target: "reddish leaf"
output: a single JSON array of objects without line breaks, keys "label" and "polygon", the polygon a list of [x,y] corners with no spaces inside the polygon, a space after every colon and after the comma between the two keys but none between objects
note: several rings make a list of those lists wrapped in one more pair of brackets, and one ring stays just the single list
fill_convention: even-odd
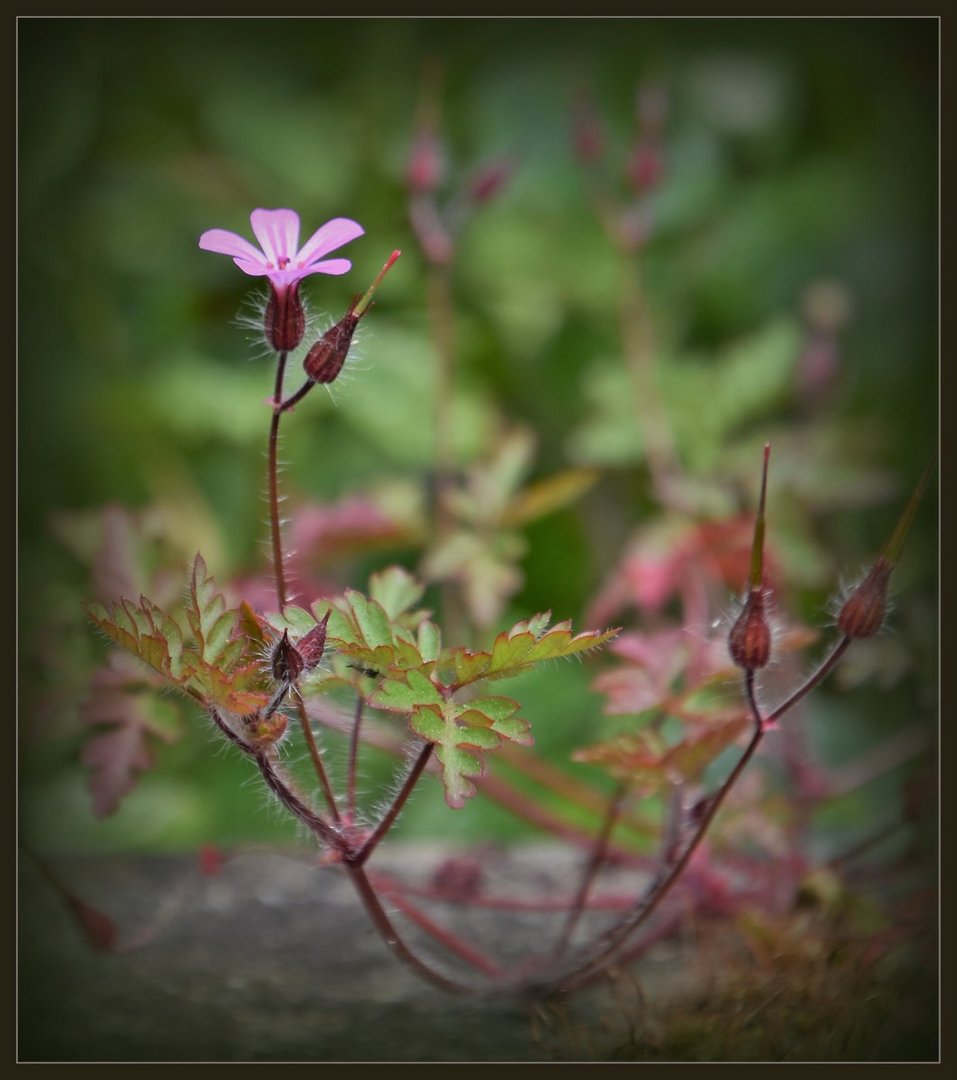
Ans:
[{"label": "reddish leaf", "polygon": [[136,773],[148,770],[152,765],[152,758],[143,728],[136,723],[127,723],[95,737],[85,744],[81,752],[81,761],[93,770],[87,785],[93,797],[94,813],[100,819],[107,817],[117,809],[122,798],[132,790],[136,783]]},{"label": "reddish leaf", "polygon": [[86,936],[96,950],[108,952],[113,950],[116,940],[117,933],[114,923],[103,913],[68,893],[66,900],[81,926]]}]

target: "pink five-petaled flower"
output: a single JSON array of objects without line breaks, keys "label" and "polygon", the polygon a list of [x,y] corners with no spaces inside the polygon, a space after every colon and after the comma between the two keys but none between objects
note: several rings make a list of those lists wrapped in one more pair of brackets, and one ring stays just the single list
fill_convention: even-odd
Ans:
[{"label": "pink five-petaled flower", "polygon": [[299,283],[304,277],[317,273],[342,275],[352,267],[348,259],[324,259],[326,255],[364,233],[363,227],[351,219],[335,218],[323,225],[299,248],[300,219],[295,211],[288,209],[269,210],[260,208],[250,214],[252,228],[261,250],[240,235],[223,229],[210,229],[201,235],[198,246],[202,249],[231,256],[238,267],[250,276],[266,276],[270,283],[270,295],[264,318],[265,334],[271,345],[279,351],[291,351],[301,342],[305,328],[305,318],[298,292]]}]

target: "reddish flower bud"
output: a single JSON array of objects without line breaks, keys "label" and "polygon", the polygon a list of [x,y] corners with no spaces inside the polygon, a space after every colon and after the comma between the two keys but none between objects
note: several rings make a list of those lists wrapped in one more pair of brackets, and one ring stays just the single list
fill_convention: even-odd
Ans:
[{"label": "reddish flower bud", "polygon": [[299,293],[299,282],[295,281],[288,285],[278,286],[270,283],[270,294],[264,317],[265,335],[271,346],[279,352],[288,352],[293,350],[301,343],[305,330],[305,315]]},{"label": "reddish flower bud", "polygon": [[440,142],[434,131],[429,126],[419,130],[414,138],[406,169],[406,181],[412,194],[428,194],[434,192],[440,185],[443,173],[443,155]]},{"label": "reddish flower bud", "polygon": [[331,613],[331,608],[321,621],[297,642],[297,649],[307,671],[319,664],[324,653],[328,623]]},{"label": "reddish flower bud", "polygon": [[664,161],[660,146],[656,140],[642,138],[637,141],[629,158],[627,169],[628,179],[636,192],[648,191],[659,185],[664,175]]},{"label": "reddish flower bud", "polygon": [[255,747],[261,748],[276,742],[285,734],[288,724],[288,719],[283,713],[277,710],[270,713],[268,709],[262,713],[253,713],[242,717],[245,738]]},{"label": "reddish flower bud", "polygon": [[882,627],[886,611],[889,578],[893,569],[893,564],[883,557],[878,558],[868,573],[843,604],[838,616],[838,626],[847,638],[868,638],[874,636]]},{"label": "reddish flower bud", "polygon": [[304,361],[304,369],[312,382],[327,384],[332,383],[338,376],[347,358],[352,339],[360,318],[351,308],[342,319],[328,330],[323,335],[309,351]]},{"label": "reddish flower bud", "polygon": [[735,664],[748,671],[753,671],[766,666],[770,658],[771,644],[771,630],[765,612],[765,591],[760,588],[750,590],[744,608],[730,631],[728,646],[731,657]]},{"label": "reddish flower bud", "polygon": [[305,665],[303,657],[297,648],[289,642],[288,630],[284,630],[282,637],[273,651],[271,660],[273,676],[278,682],[291,683],[296,681],[302,672]]},{"label": "reddish flower bud", "polygon": [[489,163],[479,169],[471,178],[468,185],[468,191],[472,202],[479,205],[490,201],[500,193],[511,176],[512,170],[512,164],[507,159]]}]

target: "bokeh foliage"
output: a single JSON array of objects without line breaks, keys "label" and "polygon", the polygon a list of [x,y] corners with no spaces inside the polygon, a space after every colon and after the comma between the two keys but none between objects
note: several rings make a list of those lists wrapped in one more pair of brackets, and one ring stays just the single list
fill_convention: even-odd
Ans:
[{"label": "bokeh foliage", "polygon": [[[671,91],[667,180],[655,198],[657,228],[643,259],[644,281],[666,364],[661,387],[687,468],[706,485],[717,470],[752,478],[760,442],[777,440],[769,516],[789,536],[798,613],[819,620],[838,566],[853,574],[878,548],[932,449],[937,423],[937,26],[934,20],[35,20],[19,22],[20,583],[26,827],[45,844],[88,841],[83,819],[74,699],[39,708],[102,648],[78,616],[84,573],[50,527],[57,515],[113,502],[169,506],[189,558],[200,547],[219,579],[263,570],[263,454],[272,371],[233,320],[252,281],[195,245],[201,231],[216,226],[245,232],[252,207],[296,207],[307,233],[331,216],[354,216],[366,229],[347,279],[311,278],[305,289],[317,309],[337,318],[396,246],[404,251],[364,328],[359,373],[330,399],[315,392],[285,426],[286,487],[293,498],[330,501],[397,477],[421,479],[429,469],[433,361],[425,314],[424,266],[407,223],[403,173],[425,68],[441,68],[443,124],[454,176],[496,155],[510,155],[517,169],[508,189],[464,232],[454,272],[461,401],[455,443],[463,464],[494,439],[502,418],[530,425],[538,437],[537,477],[577,464],[600,464],[605,477],[578,505],[526,528],[525,588],[512,601],[516,619],[547,609],[578,620],[633,528],[653,512],[626,396],[616,316],[619,260],[591,210],[569,140],[574,100],[586,86],[606,122],[613,153],[623,165],[638,79],[657,78]],[[101,834],[119,846],[173,845],[274,834],[275,825],[237,779],[242,772],[197,732],[164,752],[164,768]],[[936,561],[934,500],[922,513],[900,570],[902,634],[920,660],[903,684],[855,690],[854,721],[840,697],[823,694],[821,713],[842,723],[849,754],[866,723],[887,730],[914,709],[933,711]],[[853,317],[842,338],[841,374],[821,423],[789,438],[799,411],[792,384],[803,291],[818,279],[838,279],[852,298]],[[539,746],[561,755],[584,740],[581,715],[600,712],[578,669],[563,666],[526,693],[540,692]],[[426,796],[409,810],[407,824],[427,826],[442,797]],[[345,584],[361,585],[376,563],[359,559],[341,569]]]}]

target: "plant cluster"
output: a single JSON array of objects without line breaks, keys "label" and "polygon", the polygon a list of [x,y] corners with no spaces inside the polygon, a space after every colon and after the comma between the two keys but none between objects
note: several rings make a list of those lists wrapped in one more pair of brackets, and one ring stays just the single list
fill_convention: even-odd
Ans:
[{"label": "plant cluster", "polygon": [[[654,324],[639,273],[643,249],[655,232],[652,194],[666,177],[667,98],[661,86],[638,92],[635,133],[621,182],[608,180],[604,137],[588,102],[583,100],[574,139],[598,216],[621,259],[620,329],[629,412],[641,435],[651,489],[662,517],[637,534],[593,601],[589,621],[604,628],[576,631],[569,620],[539,611],[499,630],[503,613],[521,584],[522,527],[583,496],[598,474],[583,467],[530,483],[535,440],[522,428],[505,429],[486,457],[463,471],[453,466],[454,316],[452,271],[459,233],[471,215],[503,191],[514,164],[492,161],[447,195],[437,110],[423,107],[407,170],[410,221],[425,257],[429,311],[435,347],[434,469],[410,524],[358,500],[340,507],[340,521],[293,514],[294,556],[281,518],[280,427],[318,383],[330,388],[348,367],[356,331],[400,253],[393,250],[372,285],[321,335],[311,332],[301,285],[310,275],[344,275],[352,264],[330,254],[364,234],[361,226],[345,217],[330,220],[299,246],[299,217],[292,209],[254,209],[249,222],[258,245],[220,228],[202,233],[199,248],[229,256],[245,274],[266,280],[261,332],[275,360],[267,443],[267,486],[273,596],[219,588],[202,553],[193,558],[185,595],[177,601],[173,553],[152,551],[148,527],[115,508],[103,520],[103,572],[124,550],[149,567],[143,595],[107,595],[85,607],[89,618],[119,649],[95,674],[83,717],[95,730],[82,751],[99,816],[110,815],[152,762],[151,741],[171,737],[162,690],[173,688],[205,714],[216,733],[247,759],[270,793],[315,842],[326,865],[340,865],[389,949],[431,983],[456,993],[508,991],[535,996],[584,986],[655,940],[638,934],[672,890],[685,885],[702,913],[731,910],[728,881],[709,861],[705,839],[761,745],[832,671],[855,642],[873,638],[885,624],[890,578],[932,470],[929,465],[890,539],[863,577],[836,602],[833,644],[774,704],[765,703],[757,682],[777,658],[794,656],[818,634],[784,622],[778,609],[783,573],[766,513],[771,447],[765,444],[755,507],[717,516],[685,470],[661,400]],[[425,890],[376,873],[372,859],[421,780],[437,775],[452,811],[479,793],[583,850],[579,877],[556,903],[560,918],[548,944],[516,962],[501,960],[432,917],[429,903],[488,904],[479,861],[450,859]],[[500,686],[553,660],[590,655],[606,646],[613,659],[594,679],[609,715],[629,719],[615,734],[578,748],[574,758],[600,778],[583,782],[532,756],[533,732],[519,701]],[[414,538],[422,552],[417,572],[390,564],[373,573],[366,587],[302,594],[304,550],[398,535]],[[363,799],[359,782],[363,753],[375,746],[400,760],[389,786]],[[622,865],[641,873],[630,895],[602,893],[602,872]],[[715,596],[744,588],[738,613],[713,628]],[[835,348],[837,323],[830,308],[815,323],[814,348]],[[773,861],[746,858],[741,872],[748,883],[777,873]],[[95,941],[109,946],[113,935],[94,912],[78,909]],[[608,626],[632,610],[649,617],[650,626]],[[290,392],[287,385],[291,359],[300,358],[304,380]],[[420,934],[413,942],[388,908],[398,908]],[[343,749],[343,768],[329,769],[329,741]],[[306,779],[289,764],[302,751],[311,771]],[[542,799],[508,777],[539,784]],[[737,822],[755,835],[760,822]]]}]

